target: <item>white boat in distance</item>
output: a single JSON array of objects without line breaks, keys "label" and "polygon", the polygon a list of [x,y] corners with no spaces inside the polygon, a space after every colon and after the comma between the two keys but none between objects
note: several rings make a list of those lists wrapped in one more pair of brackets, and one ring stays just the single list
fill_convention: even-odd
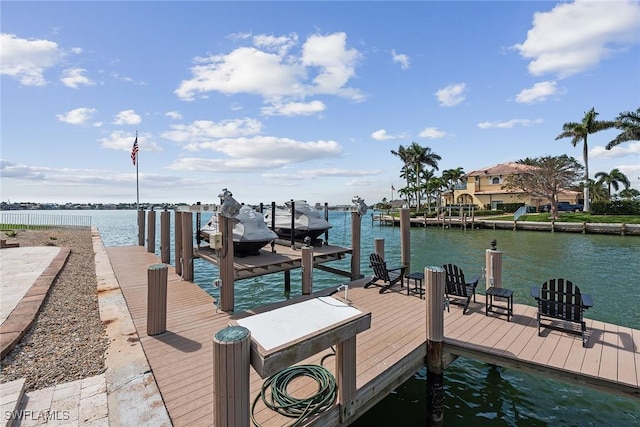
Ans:
[{"label": "white boat in distance", "polygon": [[[294,240],[303,241],[307,236],[312,240],[318,239],[319,236],[333,227],[316,209],[312,207],[304,200],[295,200],[293,203],[295,211],[293,217],[293,236]],[[274,224],[272,220],[273,213],[271,209],[265,210],[264,216],[264,220],[267,226],[272,228],[280,238],[290,240],[292,235],[292,202],[290,201],[285,203],[287,209],[275,209]]]},{"label": "white boat in distance", "polygon": [[[233,230],[234,254],[241,256],[259,255],[260,249],[270,243],[278,237],[275,232],[268,228],[261,213],[257,212],[249,206],[241,206],[236,217],[229,220],[234,221]],[[218,215],[213,215],[209,221],[200,230],[200,235],[205,241],[209,241],[209,235],[218,232]]]}]

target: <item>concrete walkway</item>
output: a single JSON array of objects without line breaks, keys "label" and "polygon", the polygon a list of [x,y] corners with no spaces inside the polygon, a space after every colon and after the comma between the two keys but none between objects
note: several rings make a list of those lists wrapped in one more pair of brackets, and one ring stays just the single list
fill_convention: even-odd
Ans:
[{"label": "concrete walkway", "polygon": [[[114,274],[99,233],[93,228],[92,233],[94,246],[100,316],[111,344],[105,356],[106,369],[103,374],[30,392],[24,394],[24,379],[0,384],[0,426],[86,426],[159,427],[172,425],[154,378],[140,343],[126,303]],[[2,302],[0,318],[2,322],[0,329],[3,344],[20,339],[31,326],[39,308],[51,284],[64,264],[69,253],[69,249],[54,247],[21,247],[17,248],[5,248],[0,251],[0,291]]]}]

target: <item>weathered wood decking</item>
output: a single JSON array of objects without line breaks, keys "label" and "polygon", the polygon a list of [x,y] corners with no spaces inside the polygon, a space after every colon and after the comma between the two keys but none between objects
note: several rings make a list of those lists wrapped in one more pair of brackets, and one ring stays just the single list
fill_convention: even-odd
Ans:
[{"label": "weathered wood decking", "polygon": [[[468,315],[463,316],[461,307],[452,305],[450,311],[445,313],[445,351],[500,365],[538,372],[544,375],[580,382],[606,390],[631,396],[640,396],[640,331],[587,319],[589,340],[587,348],[583,348],[580,337],[571,334],[545,329],[542,337],[537,336],[536,307],[516,304],[511,322],[507,322],[504,316],[485,316],[483,295],[479,295],[476,303],[471,303]],[[108,247],[107,252],[135,324],[142,345],[174,425],[179,426],[213,426],[213,393],[212,338],[215,333],[226,326],[233,316],[216,310],[213,298],[195,284],[184,281],[169,267],[167,332],[152,337],[146,334],[147,267],[160,261],[141,246],[127,247]],[[372,313],[371,328],[357,336],[357,372],[355,413],[362,414],[416,372],[424,363],[426,353],[425,300],[398,291],[379,294],[377,286],[369,288],[355,287],[349,289],[349,300],[360,309]],[[292,421],[269,410],[260,402],[255,413],[257,421],[266,426],[279,426],[288,424]],[[334,409],[320,416],[316,425],[338,425],[338,410]],[[251,400],[259,393],[263,380],[251,369]],[[319,364],[327,350],[303,362]],[[329,358],[323,365],[334,372],[334,358]],[[298,385],[303,396],[307,384],[303,378]],[[333,296],[345,295],[341,292]]]}]

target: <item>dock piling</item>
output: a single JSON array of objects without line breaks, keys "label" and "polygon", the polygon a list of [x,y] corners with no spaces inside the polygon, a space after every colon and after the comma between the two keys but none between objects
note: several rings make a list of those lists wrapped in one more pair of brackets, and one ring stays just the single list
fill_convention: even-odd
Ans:
[{"label": "dock piling", "polygon": [[379,255],[382,259],[385,259],[384,254],[385,256],[385,240],[382,238],[375,238],[374,241],[374,252]]},{"label": "dock piling", "polygon": [[155,264],[148,267],[147,274],[147,335],[151,336],[160,334],[166,331],[167,304],[167,292],[168,268],[166,264]]},{"label": "dock piling", "polygon": [[234,310],[234,260],[233,237],[233,221],[219,213],[218,219],[219,223],[219,230],[222,230],[223,236],[223,246],[219,260],[219,267],[220,277],[222,281],[222,285],[220,289],[220,307],[222,311],[231,312]]},{"label": "dock piling", "polygon": [[151,253],[155,253],[155,241],[156,213],[152,206],[148,214],[147,237],[147,251]]},{"label": "dock piling", "polygon": [[410,213],[408,208],[400,208],[400,222],[401,244],[401,263],[406,266],[406,271],[410,273],[410,258],[411,260],[410,251]]},{"label": "dock piling", "polygon": [[161,242],[160,246],[161,256],[161,262],[166,264],[170,264],[170,213],[165,206],[165,210],[160,214],[161,230]]},{"label": "dock piling", "polygon": [[217,427],[244,427],[250,425],[250,391],[249,387],[250,371],[250,332],[247,328],[240,326],[229,326],[217,332],[213,338],[213,358],[214,380],[213,395],[214,417],[213,425]]},{"label": "dock piling", "polygon": [[175,254],[175,271],[177,275],[182,276],[182,221],[183,213],[179,211],[175,212],[174,236],[175,244],[174,248]]},{"label": "dock piling", "polygon": [[494,238],[491,243],[492,247],[486,250],[485,253],[486,289],[493,287],[501,288],[502,280],[502,252],[496,249],[496,242]]},{"label": "dock piling", "polygon": [[301,258],[302,266],[302,295],[309,295],[312,293],[313,273],[313,248],[310,246],[305,246],[301,248],[302,260]]},{"label": "dock piling", "polygon": [[193,252],[193,216],[191,212],[185,212],[182,216],[182,276],[183,280],[192,281],[194,277]]},{"label": "dock piling", "polygon": [[351,280],[358,280],[361,276],[361,215],[357,212],[351,212],[351,244],[352,248],[351,265]]},{"label": "dock piling", "polygon": [[444,331],[444,294],[445,273],[442,267],[426,267],[424,271],[425,281],[426,308],[426,333],[427,355],[427,426],[443,426],[444,410],[444,366],[443,353]]},{"label": "dock piling", "polygon": [[138,245],[140,246],[144,246],[145,234],[145,214],[144,210],[140,209],[137,214],[138,215],[137,219],[138,227]]}]

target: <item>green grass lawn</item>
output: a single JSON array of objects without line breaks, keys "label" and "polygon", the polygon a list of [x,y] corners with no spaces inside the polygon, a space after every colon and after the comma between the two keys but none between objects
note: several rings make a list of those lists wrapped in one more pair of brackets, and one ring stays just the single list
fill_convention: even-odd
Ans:
[{"label": "green grass lawn", "polygon": [[[592,215],[588,213],[581,213],[561,212],[555,222],[571,222],[604,223],[615,223],[636,224],[640,224],[640,216],[634,215]],[[517,221],[540,222],[551,222],[550,213],[544,213],[528,214],[520,217]],[[502,216],[490,217],[490,219],[513,221],[513,215],[500,215]]]}]

